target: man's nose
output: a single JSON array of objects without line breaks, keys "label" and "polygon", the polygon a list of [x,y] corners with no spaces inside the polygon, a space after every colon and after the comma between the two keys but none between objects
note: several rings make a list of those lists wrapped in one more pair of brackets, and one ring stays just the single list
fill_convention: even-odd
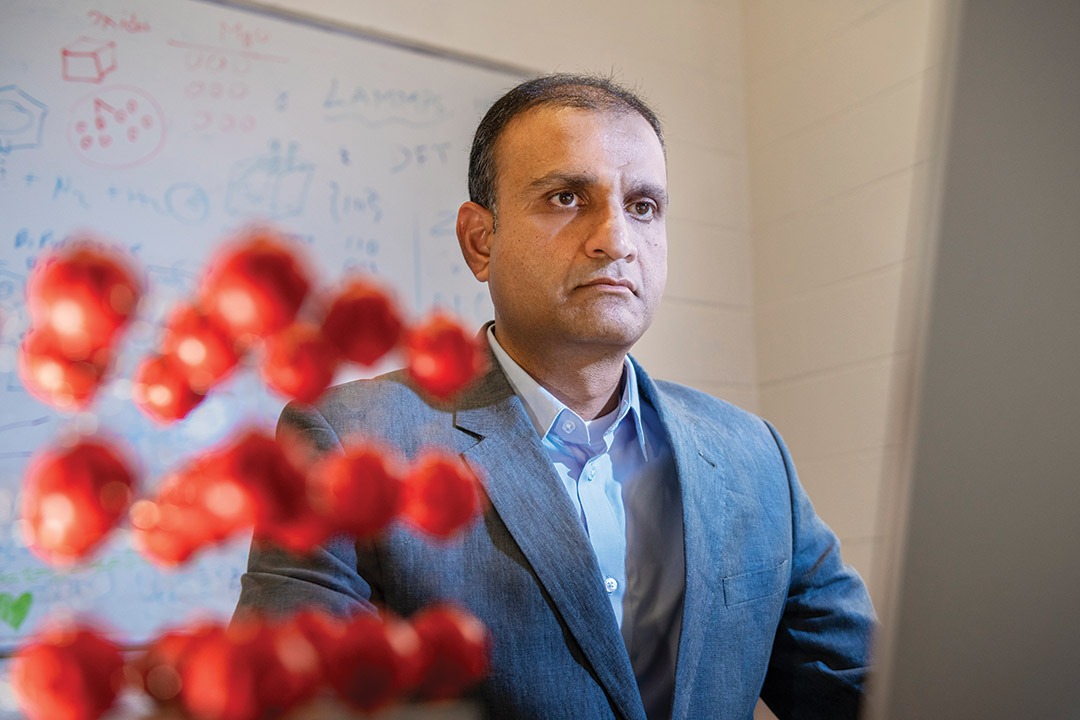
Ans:
[{"label": "man's nose", "polygon": [[614,260],[632,260],[636,253],[636,249],[630,235],[629,221],[622,206],[612,203],[602,210],[598,210],[598,214],[587,238],[586,253],[591,257],[598,257],[606,256]]}]

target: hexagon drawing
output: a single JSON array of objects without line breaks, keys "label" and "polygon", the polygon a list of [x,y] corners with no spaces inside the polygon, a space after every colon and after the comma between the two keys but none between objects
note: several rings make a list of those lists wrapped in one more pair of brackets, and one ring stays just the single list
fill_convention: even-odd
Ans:
[{"label": "hexagon drawing", "polygon": [[0,154],[6,154],[17,149],[31,149],[40,146],[42,140],[45,116],[48,107],[14,85],[0,87]]}]

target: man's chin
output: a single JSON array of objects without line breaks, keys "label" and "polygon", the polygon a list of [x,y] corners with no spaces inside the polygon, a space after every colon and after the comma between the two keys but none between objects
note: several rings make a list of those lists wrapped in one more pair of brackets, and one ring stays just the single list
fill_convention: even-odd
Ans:
[{"label": "man's chin", "polygon": [[572,338],[580,343],[609,347],[614,351],[628,352],[631,348],[644,333],[649,325],[638,320],[634,322],[629,322],[607,317],[580,319],[565,328],[568,339]]}]

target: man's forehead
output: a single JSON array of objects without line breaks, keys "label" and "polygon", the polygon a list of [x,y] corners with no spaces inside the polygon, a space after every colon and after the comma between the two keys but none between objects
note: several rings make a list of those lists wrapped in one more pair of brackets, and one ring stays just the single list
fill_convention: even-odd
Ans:
[{"label": "man's forehead", "polygon": [[[666,171],[666,160],[659,139],[646,118],[631,110],[543,105],[523,112],[507,123],[496,144],[495,157],[498,169],[503,172],[517,170],[542,175],[558,169],[555,164],[572,156],[603,152],[618,155],[628,161],[656,161]],[[582,173],[586,168],[562,168]]]},{"label": "man's forehead", "polygon": [[577,134],[582,132],[581,126],[584,122],[597,127],[615,127],[633,124],[648,130],[647,134],[660,148],[660,142],[653,128],[645,118],[633,110],[620,108],[593,108],[547,104],[543,104],[521,112],[508,121],[496,143],[522,136],[529,136],[543,129],[550,133]]}]

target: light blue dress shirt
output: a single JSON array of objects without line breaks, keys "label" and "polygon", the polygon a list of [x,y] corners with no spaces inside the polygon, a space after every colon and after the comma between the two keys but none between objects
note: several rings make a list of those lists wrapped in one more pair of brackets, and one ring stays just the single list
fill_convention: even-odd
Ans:
[{"label": "light blue dress shirt", "polygon": [[671,449],[654,407],[640,400],[636,375],[629,359],[625,360],[619,405],[606,415],[588,422],[543,388],[502,349],[489,326],[488,341],[499,364],[524,407],[582,523],[593,548],[612,609],[621,630],[649,719],[670,717],[685,585],[682,508]]}]

